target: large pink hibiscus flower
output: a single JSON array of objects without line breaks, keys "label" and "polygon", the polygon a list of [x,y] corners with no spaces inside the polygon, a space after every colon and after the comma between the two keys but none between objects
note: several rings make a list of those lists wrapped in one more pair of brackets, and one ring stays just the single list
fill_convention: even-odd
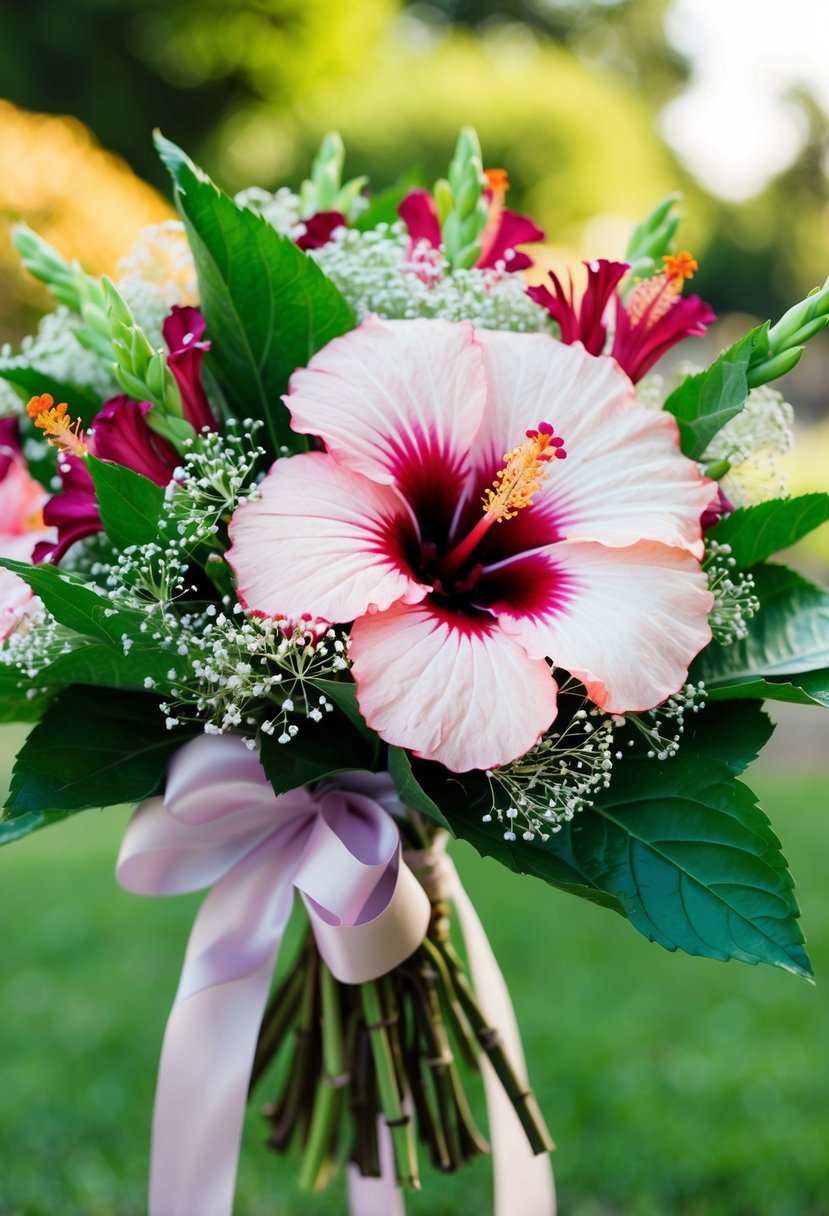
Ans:
[{"label": "large pink hibiscus flower", "polygon": [[[259,498],[240,507],[232,520],[230,561],[237,574],[239,596],[250,612],[294,618],[305,612],[337,623],[351,622],[351,655],[361,712],[385,740],[458,771],[499,765],[526,752],[556,718],[556,667],[582,679],[593,702],[613,712],[643,710],[659,704],[683,684],[690,661],[711,637],[706,617],[712,602],[701,567],[700,517],[716,490],[680,452],[674,419],[638,406],[630,381],[610,358],[596,358],[547,336],[477,331],[469,324],[432,320],[386,322],[369,317],[358,329],[332,342],[293,376],[287,401],[295,430],[321,437],[327,449],[277,461],[262,484]],[[566,439],[568,460],[557,460],[552,428]]]}]

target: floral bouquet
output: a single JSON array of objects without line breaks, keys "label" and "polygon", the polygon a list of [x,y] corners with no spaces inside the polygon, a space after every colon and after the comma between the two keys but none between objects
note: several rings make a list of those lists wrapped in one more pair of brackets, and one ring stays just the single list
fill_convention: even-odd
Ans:
[{"label": "floral bouquet", "polygon": [[[369,193],[364,178],[343,182],[340,138],[328,136],[301,190],[225,196],[176,146],[158,137],[182,220],[146,232],[114,281],[92,279],[23,227],[15,238],[25,264],[59,302],[34,336],[0,358],[0,707],[2,719],[33,723],[15,765],[0,835],[6,843],[87,808],[137,802],[116,869],[122,886],[150,896],[209,888],[191,936],[162,1051],[155,1112],[150,1208],[154,1216],[229,1216],[248,1091],[262,1084],[272,1148],[300,1150],[302,1182],[314,1189],[345,1165],[354,1216],[401,1212],[403,1189],[418,1186],[418,1153],[448,1172],[489,1148],[466,1097],[469,1073],[483,1072],[499,1216],[552,1216],[551,1141],[529,1085],[507,989],[444,846],[455,835],[509,867],[611,909],[664,948],[809,972],[790,876],[776,836],[739,775],[772,733],[762,700],[829,705],[829,594],[771,557],[829,518],[829,494],[787,498],[774,459],[789,444],[792,410],[769,384],[790,369],[829,316],[829,287],[751,332],[697,373],[651,374],[660,356],[713,321],[711,308],[684,288],[697,263],[675,245],[676,201],[667,199],[632,234],[624,262],[593,261],[568,280],[532,263],[542,230],[506,207],[507,174],[484,169],[475,132],[462,131],[446,178],[432,188]],[[308,930],[294,957],[276,962],[298,890]]]}]

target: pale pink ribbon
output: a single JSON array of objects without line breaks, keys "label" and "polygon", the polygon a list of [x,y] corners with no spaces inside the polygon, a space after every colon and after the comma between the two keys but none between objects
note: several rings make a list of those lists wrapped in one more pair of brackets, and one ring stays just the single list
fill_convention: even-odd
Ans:
[{"label": "pale pink ribbon", "polygon": [[[229,1216],[231,1212],[248,1085],[258,1033],[274,969],[296,890],[301,892],[322,957],[340,982],[360,983],[386,973],[410,956],[425,936],[430,914],[429,898],[401,857],[400,835],[390,812],[402,810],[388,774],[348,773],[318,787],[275,796],[257,760],[237,736],[205,736],[187,743],[172,760],[164,796],[140,804],[128,826],[117,864],[117,880],[128,890],[147,895],[176,894],[211,886],[194,923],[163,1044],[155,1102],[149,1216]],[[496,1216],[555,1216],[549,1160],[532,1156],[511,1106],[494,1077],[485,1075],[496,1176]],[[444,859],[467,943],[478,996],[503,990],[494,1007],[483,1001],[485,1012],[502,1028],[509,1053],[524,1064],[509,998],[485,935],[448,859]],[[352,1216],[394,1216],[404,1208],[386,1153],[384,1175],[380,1180],[348,1178]],[[526,1170],[532,1176],[526,1207],[514,1201]]]}]

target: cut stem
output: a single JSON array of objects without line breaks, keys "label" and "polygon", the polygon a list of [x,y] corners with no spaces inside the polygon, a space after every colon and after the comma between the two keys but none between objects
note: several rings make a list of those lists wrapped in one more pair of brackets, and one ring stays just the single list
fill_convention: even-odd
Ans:
[{"label": "cut stem", "polygon": [[397,1181],[415,1190],[420,1189],[416,1147],[410,1114],[404,1110],[401,1093],[396,1074],[393,1053],[388,1033],[392,1018],[397,1019],[397,1009],[386,1017],[377,980],[361,984],[361,996],[372,1049],[383,1116],[391,1135]]}]

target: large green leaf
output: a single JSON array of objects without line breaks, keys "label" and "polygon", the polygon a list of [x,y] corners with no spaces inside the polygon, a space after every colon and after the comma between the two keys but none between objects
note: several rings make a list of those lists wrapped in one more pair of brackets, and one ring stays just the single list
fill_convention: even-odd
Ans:
[{"label": "large green leaf", "polygon": [[157,135],[157,148],[173,178],[177,204],[183,218],[198,272],[200,299],[212,345],[212,364],[230,406],[239,416],[265,420],[275,451],[284,445],[296,451],[306,442],[290,430],[288,412],[280,399],[294,370],[307,364],[312,355],[329,341],[353,327],[354,319],[341,293],[313,261],[288,238],[277,233],[262,217],[239,205],[221,191],[172,143]]},{"label": "large green leaf", "polygon": [[142,689],[149,677],[158,692],[169,691],[182,677],[187,665],[174,650],[162,650],[147,626],[148,616],[138,611],[114,607],[109,600],[63,571],[48,565],[37,566],[0,559],[0,564],[20,575],[32,588],[61,625],[77,634],[77,638],[69,638],[63,651],[37,676],[36,686],[51,689],[73,683],[93,684],[116,689]]},{"label": "large green leaf", "polygon": [[679,425],[682,451],[691,458],[698,460],[702,458],[708,445],[721,428],[742,409],[749,392],[747,374],[753,352],[764,336],[767,326],[759,326],[725,351],[704,372],[687,377],[666,400],[664,408],[675,416]]},{"label": "large green leaf", "polygon": [[692,679],[702,679],[711,690],[761,678],[778,677],[819,670],[829,666],[829,593],[782,566],[762,565],[752,570],[761,608],[747,624],[748,637],[726,645],[713,643],[698,657],[692,668]]},{"label": "large green leaf", "polygon": [[796,674],[784,677],[771,677],[767,679],[744,680],[731,683],[709,685],[707,692],[710,700],[754,699],[829,707],[829,668]]},{"label": "large green leaf", "polygon": [[33,722],[39,719],[50,699],[50,694],[42,691],[42,681],[34,681],[18,668],[0,663],[0,722]]},{"label": "large green leaf", "polygon": [[798,925],[791,880],[777,841],[750,790],[735,779],[765,743],[773,726],[756,704],[709,706],[687,725],[679,756],[663,762],[647,759],[640,753],[616,763],[610,788],[598,795],[594,808],[582,812],[547,839],[505,841],[501,824],[482,821],[492,802],[486,777],[478,774],[439,774],[438,766],[413,762],[414,776],[444,812],[455,833],[517,872],[535,875],[557,887],[619,911],[646,937],[666,947],[715,958],[772,963],[806,975],[810,973]]},{"label": "large green leaf", "polygon": [[451,831],[451,825],[434,800],[427,794],[414,775],[411,758],[407,752],[401,748],[389,746],[387,760],[388,770],[395,784],[398,796],[404,805],[424,815],[439,825]]},{"label": "large green leaf", "polygon": [[44,564],[34,566],[29,564],[0,558],[0,565],[19,575],[41,599],[58,622],[75,632],[109,642],[119,641],[128,622],[138,630],[142,617],[137,613],[131,614],[115,610],[109,600],[74,577],[52,566]]},{"label": "large green leaf", "polygon": [[262,734],[260,756],[265,772],[274,790],[278,794],[321,780],[338,772],[364,769],[371,770],[375,767],[377,754],[376,737],[353,725],[347,717],[336,714],[328,714],[318,723],[308,721],[302,725],[298,734],[288,742],[280,743],[276,735]]},{"label": "large green leaf", "polygon": [[159,538],[158,524],[164,509],[165,489],[154,482],[126,467],[89,456],[88,467],[94,483],[96,499],[103,526],[108,537],[118,549],[146,544]]},{"label": "large green leaf", "polygon": [[136,693],[110,692],[103,696],[99,690],[76,685],[60,692],[28,737],[15,762],[3,819],[15,820],[28,815],[33,828],[41,825],[37,817],[49,818],[89,808],[135,802],[154,794],[160,786],[170,754],[188,738],[188,730],[167,730],[157,697]]},{"label": "large green leaf", "polygon": [[619,898],[631,923],[646,937],[668,948],[717,959],[776,965],[806,976],[812,973],[797,920],[799,912],[792,893],[792,882],[777,840],[749,788],[713,767],[708,769],[690,763],[679,755],[652,776],[645,761],[622,766],[615,788],[591,813],[578,816],[568,829],[573,858],[596,883]]},{"label": "large green leaf", "polygon": [[471,772],[459,774],[450,772],[438,764],[414,759],[406,753],[390,749],[389,767],[403,801],[429,816],[429,805],[436,807],[454,835],[471,843],[482,856],[490,856],[516,873],[532,875],[558,888],[622,913],[623,907],[616,898],[600,889],[557,845],[555,836],[544,842],[537,836],[532,842],[519,839],[509,844],[504,838],[503,828],[495,822],[484,822],[484,818],[492,809],[492,795],[486,777],[480,773]]},{"label": "large green leaf", "polygon": [[829,493],[811,493],[794,498],[770,500],[753,506],[738,509],[725,517],[707,533],[708,538],[730,546],[732,556],[740,568],[747,568],[765,560],[774,554],[790,546],[813,530],[829,520]]}]

